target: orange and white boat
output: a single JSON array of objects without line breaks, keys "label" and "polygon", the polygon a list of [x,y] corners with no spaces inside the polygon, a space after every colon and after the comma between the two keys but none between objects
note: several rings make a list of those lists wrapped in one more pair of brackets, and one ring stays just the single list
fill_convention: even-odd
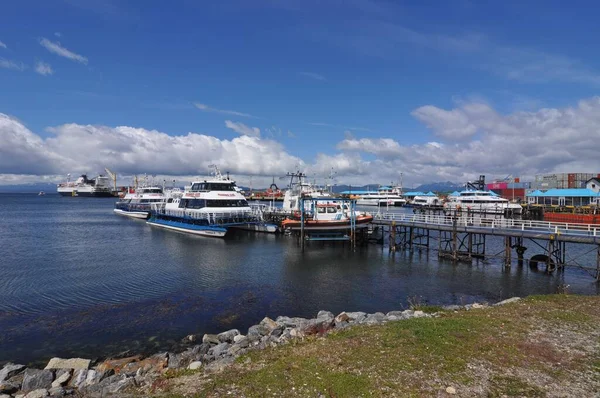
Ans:
[{"label": "orange and white boat", "polygon": [[304,229],[307,230],[317,231],[348,230],[352,228],[365,228],[373,220],[373,216],[368,213],[352,211],[349,200],[321,199],[306,200],[309,210],[305,211],[303,220],[299,212],[295,212],[292,218],[284,220],[281,225],[284,230],[300,230],[304,220]]}]

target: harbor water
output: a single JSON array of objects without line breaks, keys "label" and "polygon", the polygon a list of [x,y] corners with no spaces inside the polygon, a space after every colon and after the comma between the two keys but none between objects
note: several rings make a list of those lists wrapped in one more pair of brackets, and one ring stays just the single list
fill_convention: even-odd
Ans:
[{"label": "harbor water", "polygon": [[[33,194],[0,194],[0,352],[0,362],[42,363],[52,356],[98,358],[127,353],[148,353],[174,349],[185,335],[218,332],[235,327],[243,331],[266,316],[274,318],[279,315],[314,317],[319,310],[382,312],[407,308],[411,302],[434,304],[462,304],[478,301],[495,301],[514,296],[551,293],[566,289],[571,293],[598,294],[598,285],[586,272],[573,267],[552,276],[517,265],[506,271],[500,259],[455,264],[438,259],[436,251],[389,254],[387,248],[374,244],[351,251],[349,245],[312,242],[303,253],[293,237],[239,231],[224,239],[198,237],[152,228],[141,221],[113,215],[114,199],[65,197],[51,194],[40,196]],[[489,240],[488,253],[502,252],[502,243]]]}]

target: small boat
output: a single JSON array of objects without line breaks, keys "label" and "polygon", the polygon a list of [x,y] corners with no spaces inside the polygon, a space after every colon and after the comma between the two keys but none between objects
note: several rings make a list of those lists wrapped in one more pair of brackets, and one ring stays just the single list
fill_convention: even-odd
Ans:
[{"label": "small boat", "polygon": [[386,186],[380,186],[377,191],[371,192],[362,193],[357,196],[357,200],[356,204],[360,206],[404,206],[408,202],[404,198],[400,196],[397,189],[392,187]]},{"label": "small boat", "polygon": [[44,191],[40,191],[38,194],[38,196],[44,196],[45,194],[45,192]]},{"label": "small boat", "polygon": [[161,203],[165,200],[165,196],[163,192],[163,188],[156,186],[143,186],[141,187],[129,189],[127,194],[121,199],[115,203],[114,213],[120,215],[141,219],[147,219],[149,216],[152,204]]},{"label": "small boat", "polygon": [[338,200],[325,198],[307,201],[305,202],[312,206],[310,210],[305,212],[304,216],[296,212],[293,218],[287,219],[282,222],[282,229],[295,231],[303,229],[310,231],[338,231],[349,230],[353,228],[365,228],[373,220],[373,216],[364,212],[361,213],[351,210],[350,201],[341,199]]},{"label": "small boat", "polygon": [[484,213],[491,214],[521,214],[523,209],[521,205],[516,203],[511,203],[508,199],[502,198],[490,191],[480,190],[466,190],[458,193],[458,196],[452,195],[449,200],[443,206],[444,210],[456,212]]}]

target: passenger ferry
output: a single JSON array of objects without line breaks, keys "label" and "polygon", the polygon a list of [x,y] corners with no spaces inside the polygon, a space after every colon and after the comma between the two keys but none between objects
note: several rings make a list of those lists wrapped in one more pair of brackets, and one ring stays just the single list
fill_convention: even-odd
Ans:
[{"label": "passenger ferry", "polygon": [[72,182],[70,179],[71,175],[68,173],[67,181],[63,183],[58,184],[57,191],[61,196],[74,196],[91,197],[114,197],[111,188],[111,181],[107,176],[101,175],[89,180],[85,174],[81,175],[76,181]]},{"label": "passenger ferry", "polygon": [[508,199],[502,198],[489,191],[479,190],[465,190],[456,195],[451,196],[449,201],[444,204],[444,210],[451,211],[465,211],[475,213],[502,214],[522,214],[522,206],[515,203],[511,203]]},{"label": "passenger ferry", "polygon": [[153,204],[150,218],[147,222],[149,225],[166,229],[198,235],[214,237],[224,237],[230,228],[248,229],[267,232],[275,232],[277,226],[265,226],[259,216],[248,204],[245,198],[232,180],[223,177],[216,166],[215,167],[214,178],[194,181],[181,195],[167,198],[163,204]]},{"label": "passenger ferry", "polygon": [[415,196],[411,203],[414,208],[440,208],[443,206],[443,202],[439,197],[432,193],[427,193],[429,194]]},{"label": "passenger ferry", "polygon": [[357,195],[357,200],[356,204],[360,206],[403,206],[407,203],[406,199],[402,198],[399,193],[395,188],[387,186],[381,186],[377,191],[373,192],[368,192]]},{"label": "passenger ferry", "polygon": [[120,200],[116,202],[114,210],[115,214],[142,219],[147,219],[150,214],[152,204],[158,204],[165,201],[165,195],[162,187],[154,186],[144,186],[130,189],[126,195]]}]

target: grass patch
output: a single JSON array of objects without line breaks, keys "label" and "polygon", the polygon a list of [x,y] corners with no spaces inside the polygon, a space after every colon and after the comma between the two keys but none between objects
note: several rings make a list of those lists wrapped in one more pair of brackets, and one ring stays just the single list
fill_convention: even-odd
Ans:
[{"label": "grass patch", "polygon": [[[311,337],[303,341],[295,340],[288,345],[251,352],[238,359],[233,367],[215,375],[183,371],[166,375],[173,388],[168,391],[189,396],[311,396],[342,397],[375,396],[433,396],[445,394],[445,386],[454,385],[459,392],[471,392],[471,396],[499,397],[504,396],[544,397],[546,390],[567,396],[571,391],[565,386],[577,384],[591,395],[600,389],[600,376],[591,381],[576,379],[588,371],[600,373],[600,350],[596,344],[600,339],[600,329],[579,327],[582,323],[597,324],[600,320],[600,297],[556,295],[531,297],[510,305],[466,311],[446,312],[436,318],[415,318],[373,326],[363,325],[332,333],[324,338]],[[588,340],[595,351],[577,355],[578,344]],[[429,308],[429,312],[439,312],[439,306],[420,306]]]}]

